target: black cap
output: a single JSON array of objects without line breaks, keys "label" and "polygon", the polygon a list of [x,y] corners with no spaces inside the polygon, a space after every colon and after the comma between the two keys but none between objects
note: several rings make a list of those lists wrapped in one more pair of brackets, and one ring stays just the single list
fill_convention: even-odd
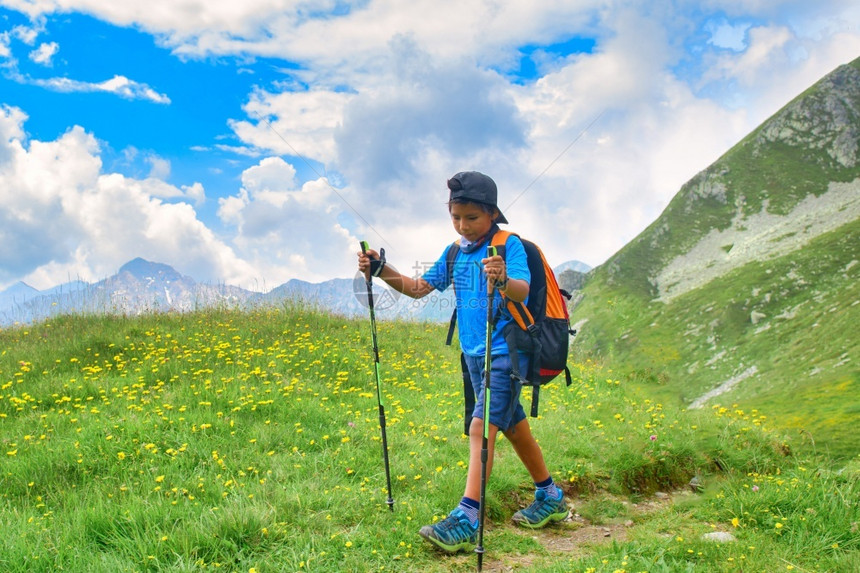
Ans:
[{"label": "black cap", "polygon": [[499,213],[495,223],[508,223],[497,204],[497,187],[493,179],[482,173],[474,171],[458,172],[447,181],[447,185],[450,191],[449,201],[458,200],[465,200],[495,207]]}]

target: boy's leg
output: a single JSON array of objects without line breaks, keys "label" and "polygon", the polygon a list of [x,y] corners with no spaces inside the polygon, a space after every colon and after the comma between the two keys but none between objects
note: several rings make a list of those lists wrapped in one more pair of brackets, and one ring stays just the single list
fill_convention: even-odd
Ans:
[{"label": "boy's leg", "polygon": [[[466,356],[465,362],[468,367],[476,398],[476,402],[469,430],[469,440],[470,448],[467,478],[464,496],[476,500],[480,498],[481,473],[482,469],[481,452],[483,445],[484,389],[484,357],[472,357]],[[491,375],[490,420],[488,438],[487,475],[489,480],[493,464],[496,439],[500,424],[506,426],[511,416],[510,401],[511,390],[510,381],[510,359],[505,355],[493,357]]]},{"label": "boy's leg", "polygon": [[[473,418],[470,427],[469,441],[470,445],[469,460],[468,470],[464,496],[473,499],[480,500],[481,474],[482,470],[481,453],[483,445],[483,420],[479,418]],[[487,465],[487,480],[489,480],[493,465],[494,455],[494,451],[498,429],[495,425],[491,424],[489,426]]]},{"label": "boy's leg", "polygon": [[[484,357],[464,356],[464,362],[469,370],[470,377],[477,398],[469,431],[469,461],[464,495],[457,507],[442,521],[420,528],[419,535],[442,550],[449,552],[473,549],[477,541],[482,464],[481,459],[481,451],[483,447],[483,369]],[[504,356],[494,360],[491,381],[492,392],[490,421],[497,419],[501,412],[506,412],[503,402],[505,393],[510,393],[510,364]],[[490,422],[488,438],[487,479],[491,472],[498,426]],[[502,376],[505,381],[505,387],[500,382]]]},{"label": "boy's leg", "polygon": [[510,441],[514,450],[528,471],[533,481],[537,483],[545,481],[550,475],[542,455],[542,451],[531,432],[529,423],[527,418],[522,420],[512,428],[504,432],[505,437]]},{"label": "boy's leg", "polygon": [[[419,533],[421,537],[447,552],[455,552],[463,549],[470,550],[476,545],[478,524],[473,517],[480,498],[483,439],[483,366],[481,357],[466,357],[475,393],[479,397],[469,429],[470,454],[464,496],[459,505],[443,520],[435,524],[422,527]],[[515,451],[526,466],[536,484],[547,480],[552,487],[550,475],[545,465],[541,451],[530,430],[526,416],[519,402],[519,391],[512,393],[510,382],[510,360],[508,356],[494,357],[491,377],[492,397],[490,407],[491,412],[488,437],[487,476],[488,481],[492,470],[495,445],[499,426],[491,421],[501,420],[505,426],[514,423],[505,433],[514,446]],[[557,521],[567,516],[567,510],[563,498],[553,502],[551,498],[538,500],[538,496],[547,493],[540,488],[531,507],[516,513],[514,521],[528,527],[541,527],[550,521]],[[520,521],[521,513],[527,517]],[[516,407],[510,408],[512,400]]]},{"label": "boy's leg", "polygon": [[560,521],[567,517],[568,511],[562,490],[555,485],[547,468],[540,448],[533,436],[527,419],[523,419],[505,434],[521,461],[529,472],[536,487],[535,500],[529,507],[516,512],[512,518],[516,524],[530,528],[540,528],[551,522]]},{"label": "boy's leg", "polygon": [[[464,495],[459,505],[443,520],[435,524],[422,527],[418,533],[421,537],[444,551],[452,553],[462,550],[471,550],[476,546],[477,538],[481,475],[481,451],[483,447],[483,419],[473,418],[470,427],[470,447],[469,464]],[[489,425],[487,475],[488,480],[491,472],[494,448],[498,428],[491,424]]]}]

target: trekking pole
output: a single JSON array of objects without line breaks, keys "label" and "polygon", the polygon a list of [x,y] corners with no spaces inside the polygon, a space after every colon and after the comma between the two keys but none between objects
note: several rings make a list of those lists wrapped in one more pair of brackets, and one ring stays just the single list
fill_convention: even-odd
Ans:
[{"label": "trekking pole", "polygon": [[[477,571],[481,573],[484,551],[483,538],[486,508],[486,494],[489,432],[490,396],[490,379],[492,356],[493,309],[494,289],[494,282],[488,278],[487,285],[487,321],[485,347],[484,384],[483,421],[483,431],[481,457],[481,485],[478,542],[474,551],[477,553]],[[487,256],[491,257],[497,254],[496,246],[487,246]]]},{"label": "trekking pole", "polygon": [[[394,501],[392,494],[386,428],[385,410],[382,399],[380,387],[380,365],[375,316],[373,295],[372,294],[372,275],[369,267],[365,274],[368,304],[371,326],[371,336],[375,370],[376,390],[377,395],[384,463],[388,496],[386,502],[392,513],[394,509]],[[368,244],[365,240],[360,242],[362,253],[366,253],[368,248]]]}]

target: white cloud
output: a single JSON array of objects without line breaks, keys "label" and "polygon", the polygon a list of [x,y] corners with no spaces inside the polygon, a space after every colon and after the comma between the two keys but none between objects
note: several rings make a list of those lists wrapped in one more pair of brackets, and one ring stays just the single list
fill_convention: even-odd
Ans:
[{"label": "white cloud", "polygon": [[231,121],[230,126],[242,141],[260,149],[264,149],[282,155],[312,158],[323,163],[332,161],[335,156],[335,146],[333,135],[341,119],[344,107],[351,98],[349,94],[322,90],[274,93],[258,90],[251,95],[251,101],[244,107],[252,121]]},{"label": "white cloud", "polygon": [[60,92],[101,92],[112,93],[126,99],[134,100],[139,99],[161,104],[170,104],[170,99],[167,95],[158,93],[149,86],[120,75],[116,75],[112,78],[102,82],[88,82],[65,78],[33,79],[25,80],[29,83]]},{"label": "white cloud", "polygon": [[21,110],[4,104],[0,104],[0,168],[11,155],[11,153],[25,138],[25,133],[23,129],[23,124],[28,118],[26,114]]},{"label": "white cloud", "polygon": [[189,186],[182,186],[182,190],[185,197],[193,202],[197,206],[203,205],[206,200],[205,190],[202,184],[196,182]]},{"label": "white cloud", "polygon": [[318,179],[299,185],[295,178],[295,169],[281,158],[267,157],[243,173],[241,190],[235,195],[219,200],[219,216],[223,222],[236,227],[234,243],[237,252],[261,271],[273,287],[290,278],[299,278],[310,281],[322,280],[343,274],[344,270],[355,266],[354,246],[358,243],[338,219],[345,209],[344,198],[350,191],[334,189],[326,179]]},{"label": "white cloud", "polygon": [[422,173],[426,156],[436,153],[446,165],[444,176],[451,175],[464,161],[476,161],[481,156],[512,156],[524,145],[527,126],[509,91],[507,82],[496,73],[479,69],[469,60],[434,60],[408,40],[392,44],[391,67],[380,71],[380,75],[387,79],[385,90],[370,89],[355,96],[344,109],[342,123],[335,133],[338,167],[355,186],[367,190],[366,197],[378,203],[423,209],[420,196],[410,189],[416,175]]},{"label": "white cloud", "polygon": [[244,188],[256,195],[269,192],[277,192],[281,190],[290,190],[295,189],[297,184],[295,167],[278,157],[268,157],[259,162],[259,164],[246,170],[242,175],[242,183]]},{"label": "white cloud", "polygon": [[799,30],[778,25],[774,26],[756,26],[748,31],[749,46],[746,51],[735,54],[721,54],[710,60],[707,71],[703,76],[698,87],[704,87],[718,92],[717,100],[725,99],[729,107],[745,108],[749,116],[751,129],[825,75],[840,65],[847,63],[860,54],[860,27],[853,32],[838,31],[821,38],[811,38]]},{"label": "white cloud", "polygon": [[250,201],[247,190],[241,188],[237,195],[225,197],[218,200],[219,204],[218,215],[222,222],[239,228],[243,225],[242,212],[243,209]]},{"label": "white cloud", "polygon": [[149,156],[147,160],[151,168],[149,174],[149,178],[164,179],[168,179],[171,172],[171,162],[167,159],[155,156]]},{"label": "white cloud", "polygon": [[751,25],[750,23],[742,22],[732,24],[723,18],[721,21],[716,21],[706,24],[706,28],[711,34],[710,43],[718,47],[729,49],[736,51],[742,51],[747,47],[746,38],[746,34]]},{"label": "white cloud", "polygon": [[[6,77],[20,83],[29,84],[64,93],[81,92],[98,92],[111,93],[130,100],[145,100],[160,104],[170,104],[171,100],[166,94],[160,93],[148,85],[117,74],[107,80],[100,82],[81,81],[65,77],[43,78],[34,78],[18,69],[19,62],[13,57],[11,42],[12,37],[27,45],[35,45],[37,38],[46,31],[45,18],[39,15],[42,11],[50,11],[59,8],[49,3],[39,3],[22,6],[11,6],[33,15],[34,26],[17,26],[9,32],[0,33],[0,58],[6,58],[7,62],[3,66]],[[55,42],[42,42],[39,46],[29,52],[28,57],[32,62],[48,68],[53,67],[53,59],[59,50],[59,44]]]},{"label": "white cloud", "polygon": [[0,58],[10,58],[12,54],[10,50],[10,43],[9,36],[8,32],[0,33]]},{"label": "white cloud", "polygon": [[[242,145],[242,146],[223,144],[219,144],[214,146],[215,149],[228,152],[237,155],[253,158],[257,158],[264,154],[256,146],[248,146]],[[197,151],[201,151],[205,149],[198,146],[199,147],[191,148]],[[243,134],[243,137],[250,137],[248,136]],[[234,121],[230,120],[231,125]]]},{"label": "white cloud", "polygon": [[709,164],[740,137],[747,117],[741,112],[728,112],[713,102],[697,99],[689,87],[666,71],[674,57],[665,33],[655,20],[628,13],[618,15],[615,26],[618,35],[604,42],[599,52],[570,58],[567,64],[530,85],[515,88],[517,107],[530,121],[529,145],[510,166],[500,161],[493,172],[498,173],[502,206],[510,222],[512,227],[540,242],[548,256],[557,263],[574,257],[593,265],[600,263],[652,222],[685,181]]},{"label": "white cloud", "polygon": [[728,76],[741,82],[746,85],[754,84],[761,73],[768,73],[776,67],[784,67],[785,61],[789,56],[785,48],[794,38],[792,32],[785,26],[773,27],[756,26],[749,31],[750,40],[749,47],[744,53],[737,57],[727,56],[720,59],[720,65],[714,68],[714,72],[721,71],[724,76]]},{"label": "white cloud", "polygon": [[29,58],[34,62],[47,67],[51,67],[53,58],[59,50],[59,45],[55,42],[51,42],[47,43],[42,43],[37,49],[30,52]]},{"label": "white cloud", "polygon": [[294,60],[326,62],[328,66],[345,61],[370,61],[383,45],[396,35],[410,36],[440,57],[479,52],[484,57],[497,58],[497,48],[530,39],[549,41],[590,23],[592,11],[606,5],[599,0],[580,0],[574,3],[559,3],[552,0],[539,0],[490,4],[455,0],[414,0],[405,10],[402,4],[391,0],[372,0],[368,2],[327,3],[285,2],[276,0],[212,1],[202,3],[197,0],[153,0],[144,4],[131,2],[111,2],[103,0],[7,0],[6,4],[31,16],[78,10],[121,26],[136,25],[152,33],[182,56],[243,53],[265,56],[279,55]]},{"label": "white cloud", "polygon": [[43,30],[43,25],[40,25],[41,19],[37,18],[36,21],[36,25],[32,26],[16,26],[12,31],[13,36],[20,41],[27,45],[35,45],[36,38]]},{"label": "white cloud", "polygon": [[203,191],[200,185],[181,190],[155,179],[135,180],[113,173],[103,173],[98,142],[80,127],[74,127],[55,141],[24,141],[22,137],[25,114],[14,108],[0,108],[0,242],[5,246],[0,252],[0,284],[22,278],[37,287],[46,288],[74,278],[97,280],[113,274],[123,264],[136,256],[167,263],[200,280],[224,281],[249,286],[262,278],[199,220],[192,206],[184,202],[168,203],[161,198],[202,197]]}]

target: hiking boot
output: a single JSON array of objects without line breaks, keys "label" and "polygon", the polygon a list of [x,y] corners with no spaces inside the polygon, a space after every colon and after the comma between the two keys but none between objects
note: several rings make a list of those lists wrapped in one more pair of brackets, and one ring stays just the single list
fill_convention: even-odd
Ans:
[{"label": "hiking boot", "polygon": [[549,523],[560,521],[566,518],[568,514],[568,510],[562,490],[558,489],[560,498],[553,498],[548,496],[544,490],[538,489],[535,493],[535,501],[527,508],[518,511],[511,517],[514,523],[523,527],[534,529],[542,528]]},{"label": "hiking boot", "polygon": [[445,519],[433,525],[428,525],[421,528],[418,534],[424,539],[446,552],[453,553],[461,550],[470,551],[475,548],[477,541],[478,528],[472,524],[462,510],[455,508]]}]

